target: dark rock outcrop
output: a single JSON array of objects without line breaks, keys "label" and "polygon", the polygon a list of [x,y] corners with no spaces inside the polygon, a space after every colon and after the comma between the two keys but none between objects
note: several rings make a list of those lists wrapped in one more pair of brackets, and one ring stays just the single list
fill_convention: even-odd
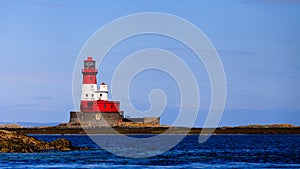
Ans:
[{"label": "dark rock outcrop", "polygon": [[88,148],[83,148],[73,147],[71,142],[68,140],[62,138],[51,142],[47,142],[41,141],[33,137],[27,136],[23,134],[18,133],[4,130],[0,130],[0,152],[19,152],[23,153],[38,152],[48,151],[55,150],[63,151],[78,150],[84,150]]}]

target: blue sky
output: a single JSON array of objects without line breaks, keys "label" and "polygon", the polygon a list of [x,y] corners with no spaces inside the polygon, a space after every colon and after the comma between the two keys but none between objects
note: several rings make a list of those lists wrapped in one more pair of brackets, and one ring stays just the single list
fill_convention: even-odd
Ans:
[{"label": "blue sky", "polygon": [[[140,12],[161,12],[176,15],[191,22],[204,32],[214,45],[218,52],[224,67],[227,80],[227,102],[220,126],[233,125],[283,123],[289,123],[300,125],[300,91],[298,87],[300,83],[300,1],[243,0],[221,1],[91,1],[80,1],[6,1],[0,0],[0,49],[1,53],[0,80],[1,87],[0,104],[0,121],[14,122],[19,121],[46,122],[52,121],[67,122],[69,117],[69,111],[73,110],[72,93],[72,79],[74,66],[79,52],[89,37],[100,28],[113,20],[123,16]],[[177,87],[172,78],[160,72],[149,71],[136,77],[130,90],[134,106],[142,110],[150,106],[147,100],[149,91],[153,88],[161,88],[169,96],[168,105],[166,111],[162,116],[162,123],[171,124],[175,117],[178,103],[181,101],[175,98],[179,95],[176,91]],[[193,55],[184,48],[182,44],[168,38],[151,35],[147,36],[131,38],[121,43],[112,50],[99,69],[98,82],[104,81],[109,84],[115,67],[122,58],[136,50],[152,47],[157,47],[169,50],[181,56]],[[196,125],[201,127],[210,103],[210,95],[209,80],[204,68],[188,57],[183,59],[191,68],[197,77],[201,98],[201,107]]]}]

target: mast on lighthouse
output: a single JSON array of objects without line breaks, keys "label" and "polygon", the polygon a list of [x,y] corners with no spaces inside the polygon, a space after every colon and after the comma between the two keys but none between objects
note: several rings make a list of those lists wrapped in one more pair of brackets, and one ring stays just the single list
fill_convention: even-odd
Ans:
[{"label": "mast on lighthouse", "polygon": [[82,69],[83,79],[82,89],[81,98],[81,104],[80,108],[82,112],[89,111],[97,109],[97,102],[96,102],[99,98],[99,97],[96,92],[97,92],[97,81],[96,76],[98,72],[98,69],[95,68],[95,61],[91,58],[93,57],[88,57],[87,60],[84,60],[84,68]]}]

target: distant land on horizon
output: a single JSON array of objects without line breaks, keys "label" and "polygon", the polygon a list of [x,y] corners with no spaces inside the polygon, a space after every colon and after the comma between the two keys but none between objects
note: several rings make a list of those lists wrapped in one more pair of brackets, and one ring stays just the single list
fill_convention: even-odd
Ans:
[{"label": "distant land on horizon", "polygon": [[0,125],[13,124],[14,124],[24,127],[34,127],[49,126],[56,126],[62,123],[63,122],[0,122]]}]

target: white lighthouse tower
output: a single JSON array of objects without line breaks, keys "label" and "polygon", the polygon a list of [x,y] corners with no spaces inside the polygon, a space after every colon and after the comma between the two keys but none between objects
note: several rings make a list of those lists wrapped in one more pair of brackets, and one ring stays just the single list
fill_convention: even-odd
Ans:
[{"label": "white lighthouse tower", "polygon": [[103,82],[100,84],[99,91],[99,98],[100,100],[104,100],[107,101],[108,99],[108,85]]}]

